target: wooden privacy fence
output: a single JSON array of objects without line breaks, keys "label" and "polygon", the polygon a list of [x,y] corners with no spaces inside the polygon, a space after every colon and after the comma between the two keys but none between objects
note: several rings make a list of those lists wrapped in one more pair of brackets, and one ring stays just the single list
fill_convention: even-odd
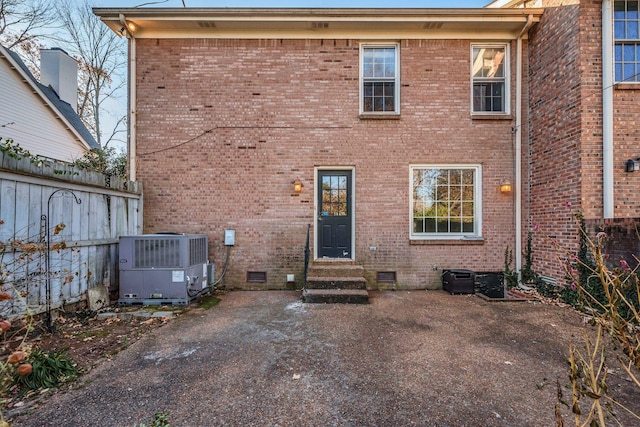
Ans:
[{"label": "wooden privacy fence", "polygon": [[113,291],[117,289],[117,245],[119,236],[142,234],[142,189],[141,184],[78,169],[63,163],[37,163],[28,158],[16,159],[0,151],[0,269],[0,289],[10,295],[11,299],[0,301],[0,317],[12,317],[27,312],[40,313],[86,299],[90,291]]}]

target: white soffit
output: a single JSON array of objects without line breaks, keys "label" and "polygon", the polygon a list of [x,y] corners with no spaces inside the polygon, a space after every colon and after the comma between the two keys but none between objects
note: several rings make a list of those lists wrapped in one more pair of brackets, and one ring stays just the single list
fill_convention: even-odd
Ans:
[{"label": "white soffit", "polygon": [[150,8],[123,9],[109,8],[93,8],[94,12],[117,34],[123,27],[123,21],[132,26],[131,35],[136,38],[230,38],[359,39],[363,38],[372,39],[396,38],[409,39],[508,39],[517,37],[531,15],[533,22],[538,22],[543,9],[284,9]]}]

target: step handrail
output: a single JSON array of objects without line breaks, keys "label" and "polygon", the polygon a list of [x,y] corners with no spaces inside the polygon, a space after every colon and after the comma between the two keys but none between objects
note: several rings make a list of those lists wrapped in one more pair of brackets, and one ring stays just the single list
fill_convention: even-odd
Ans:
[{"label": "step handrail", "polygon": [[308,270],[310,258],[310,246],[309,248],[310,241],[309,243],[310,237],[310,228],[311,224],[308,224],[307,226],[306,241],[304,251],[304,273],[303,290],[306,290],[307,284],[308,274]]}]

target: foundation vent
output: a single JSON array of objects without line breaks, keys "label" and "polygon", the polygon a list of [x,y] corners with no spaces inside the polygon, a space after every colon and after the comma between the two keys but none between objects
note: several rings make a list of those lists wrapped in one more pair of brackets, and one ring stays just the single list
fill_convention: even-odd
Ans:
[{"label": "foundation vent", "polygon": [[199,27],[204,28],[216,28],[216,26],[214,22],[208,21],[199,21],[198,24]]},{"label": "foundation vent", "polygon": [[267,276],[266,272],[256,271],[247,271],[247,282],[258,283],[265,283],[267,280]]},{"label": "foundation vent", "polygon": [[310,25],[310,29],[314,30],[327,29],[329,28],[329,23],[327,22],[315,21],[317,22],[311,22]]},{"label": "foundation vent", "polygon": [[441,22],[426,22],[428,23],[424,23],[422,28],[426,30],[430,30],[439,29],[443,26],[443,23]]},{"label": "foundation vent", "polygon": [[396,272],[394,271],[378,271],[376,275],[376,281],[380,283],[395,283],[396,281]]},{"label": "foundation vent", "polygon": [[557,286],[557,280],[554,278],[548,276],[540,275],[539,278],[541,281],[548,285],[555,286]]}]

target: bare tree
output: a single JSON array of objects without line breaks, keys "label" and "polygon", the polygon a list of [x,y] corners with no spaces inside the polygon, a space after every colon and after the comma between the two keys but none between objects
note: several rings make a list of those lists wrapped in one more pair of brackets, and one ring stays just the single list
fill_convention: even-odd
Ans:
[{"label": "bare tree", "polygon": [[20,44],[26,42],[34,41],[48,34],[55,20],[55,15],[52,13],[51,0],[0,0],[0,43],[11,49]]},{"label": "bare tree", "polygon": [[[23,41],[13,46],[11,50],[19,55],[32,74],[39,80],[40,78],[40,51],[46,47],[45,45],[40,42],[41,38],[31,38]],[[7,39],[12,40],[14,36],[12,35]]]},{"label": "bare tree", "polygon": [[106,147],[120,135],[125,132],[124,125],[126,116],[123,114],[113,117],[113,127],[107,132],[103,132],[101,119],[110,113],[106,105],[126,86],[126,79],[124,73],[126,69],[126,45],[105,25],[93,14],[89,0],[77,3],[65,0],[57,3],[56,8],[62,27],[69,36],[68,42],[63,45],[79,61],[80,71],[79,98],[78,113],[85,124],[94,135],[101,147]]}]

